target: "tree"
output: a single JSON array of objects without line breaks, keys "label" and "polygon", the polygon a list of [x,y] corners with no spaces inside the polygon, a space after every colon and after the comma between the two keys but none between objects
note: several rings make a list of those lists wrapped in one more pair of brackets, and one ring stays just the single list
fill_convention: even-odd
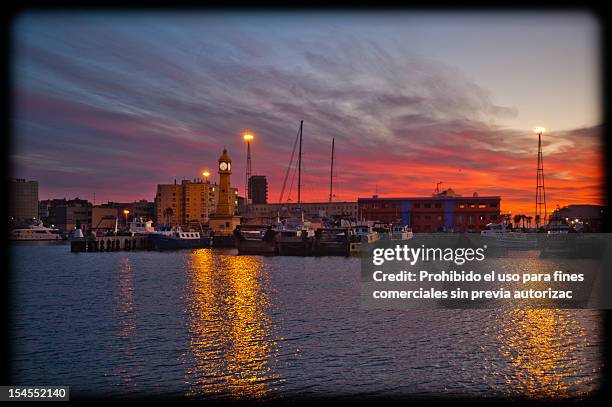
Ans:
[{"label": "tree", "polygon": [[515,226],[515,227],[519,227],[521,220],[523,215],[519,214],[516,214],[513,218],[513,219]]}]

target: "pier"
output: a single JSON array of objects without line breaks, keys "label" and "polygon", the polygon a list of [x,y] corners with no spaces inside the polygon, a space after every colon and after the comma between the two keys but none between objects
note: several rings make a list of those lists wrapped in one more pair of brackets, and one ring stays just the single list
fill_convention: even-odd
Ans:
[{"label": "pier", "polygon": [[73,238],[70,242],[71,252],[105,252],[120,251],[143,250],[152,250],[151,242],[146,235],[136,235],[132,236],[128,235],[123,236],[119,235],[114,236],[109,236]]}]

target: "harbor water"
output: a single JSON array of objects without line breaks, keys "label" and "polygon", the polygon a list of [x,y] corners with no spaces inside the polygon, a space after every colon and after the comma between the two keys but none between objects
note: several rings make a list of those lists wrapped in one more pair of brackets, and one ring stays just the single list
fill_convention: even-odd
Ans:
[{"label": "harbor water", "polygon": [[603,337],[602,316],[596,310],[512,309],[490,310],[369,310],[360,308],[360,264],[358,258],[333,257],[287,257],[235,256],[235,251],[203,249],[172,252],[71,253],[67,244],[21,244],[11,245],[12,345],[14,385],[70,385],[70,396],[168,396],[275,399],[325,396],[344,397],[382,397],[459,396],[550,399],[588,397],[596,392],[601,382]]}]

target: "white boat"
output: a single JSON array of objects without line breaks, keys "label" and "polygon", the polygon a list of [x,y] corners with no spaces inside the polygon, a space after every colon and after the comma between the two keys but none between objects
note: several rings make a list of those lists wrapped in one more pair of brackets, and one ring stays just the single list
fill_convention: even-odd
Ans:
[{"label": "white boat", "polygon": [[357,225],[353,227],[353,233],[350,245],[349,250],[351,254],[357,254],[361,253],[364,248],[363,246],[369,244],[373,243],[380,240],[380,236],[378,232],[374,231],[373,226],[367,223],[363,223]]},{"label": "white boat", "polygon": [[155,229],[152,227],[153,222],[149,220],[150,221],[144,221],[142,217],[136,218],[131,221],[129,225],[129,231],[133,234],[144,234],[153,233]]},{"label": "white boat", "polygon": [[566,221],[561,220],[557,219],[552,219],[546,228],[547,232],[547,234],[565,234],[569,233],[570,229],[570,227]]},{"label": "white boat", "polygon": [[59,230],[46,227],[43,226],[42,222],[39,221],[27,227],[17,228],[12,230],[9,236],[9,240],[16,241],[53,241],[62,240],[63,238],[59,231]]},{"label": "white boat", "polygon": [[407,240],[412,238],[413,234],[412,229],[406,226],[397,224],[395,224],[391,226],[390,236],[389,234],[391,240]]},{"label": "white boat", "polygon": [[148,234],[152,247],[156,250],[174,250],[200,248],[210,247],[211,243],[211,238],[208,236],[201,236],[200,232],[189,230],[184,230],[179,226],[173,227],[167,226],[163,226],[149,233]]},{"label": "white boat", "polygon": [[480,239],[478,239],[474,236],[470,236],[470,239],[475,240],[479,240],[490,247],[521,249],[536,249],[538,246],[537,233],[532,233],[516,232],[508,229],[508,228],[505,224],[493,223],[489,223],[480,234]]}]

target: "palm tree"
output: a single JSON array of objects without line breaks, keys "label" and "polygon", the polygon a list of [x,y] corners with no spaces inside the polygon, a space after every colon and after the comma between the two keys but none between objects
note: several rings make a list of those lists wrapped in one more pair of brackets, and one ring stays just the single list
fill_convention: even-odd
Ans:
[{"label": "palm tree", "polygon": [[519,226],[523,215],[519,214],[516,214],[513,218],[513,219],[515,226],[516,227],[518,228]]},{"label": "palm tree", "polygon": [[535,219],[536,227],[540,228],[539,227],[541,220],[541,216],[539,215],[535,215]]},{"label": "palm tree", "polygon": [[533,217],[531,216],[527,216],[527,223],[529,228],[531,228],[531,223],[533,219]]}]

